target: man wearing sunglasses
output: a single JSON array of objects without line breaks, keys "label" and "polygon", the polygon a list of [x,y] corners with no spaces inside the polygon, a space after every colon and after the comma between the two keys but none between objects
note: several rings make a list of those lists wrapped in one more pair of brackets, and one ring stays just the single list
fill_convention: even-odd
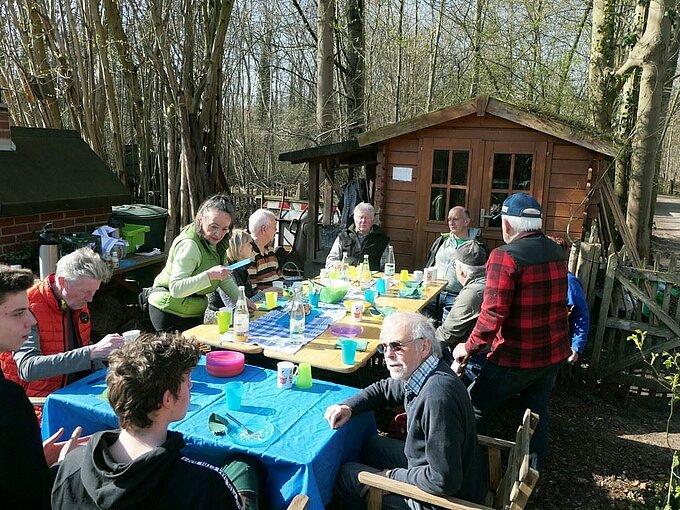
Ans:
[{"label": "man wearing sunglasses", "polygon": [[[380,473],[389,478],[412,484],[431,494],[455,496],[470,501],[480,502],[484,496],[487,487],[479,455],[473,410],[464,385],[441,358],[441,346],[435,339],[435,330],[428,319],[418,313],[397,313],[386,318],[380,336],[382,350],[391,378],[374,383],[351,398],[328,408],[324,416],[332,428],[341,428],[353,414],[375,410],[381,407],[403,405],[407,415],[407,437],[405,441],[379,436],[371,436],[364,444],[361,463],[348,463],[342,466],[335,483],[338,496],[352,509],[365,508],[366,488],[358,482],[357,476],[360,471]],[[396,509],[414,509],[427,508],[412,500],[396,495],[388,495],[383,500],[383,508]]]}]

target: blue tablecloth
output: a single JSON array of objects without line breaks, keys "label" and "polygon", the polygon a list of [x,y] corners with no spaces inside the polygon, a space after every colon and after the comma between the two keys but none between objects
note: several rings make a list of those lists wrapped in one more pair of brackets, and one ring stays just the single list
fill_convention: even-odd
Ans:
[{"label": "blue tablecloth", "polygon": [[[309,495],[311,510],[322,510],[331,497],[333,485],[338,469],[344,462],[358,460],[361,447],[366,437],[376,432],[375,421],[371,413],[355,416],[344,428],[332,430],[322,416],[327,407],[356,393],[357,389],[314,379],[312,388],[305,390],[296,389],[282,390],[276,387],[276,372],[248,365],[242,374],[234,378],[222,379],[207,375],[203,358],[192,374],[192,398],[187,416],[181,421],[172,424],[171,429],[183,433],[187,445],[184,451],[189,457],[219,465],[223,464],[229,453],[246,453],[258,457],[264,466],[263,493],[272,509],[284,509],[297,493]],[[117,428],[117,418],[102,394],[106,387],[103,378],[105,372],[101,371],[49,395],[43,410],[43,436],[48,437],[60,427],[64,427],[68,435],[76,425],[81,425],[87,435],[101,430]],[[228,436],[215,436],[208,430],[208,418],[213,411],[222,414],[227,411],[223,384],[233,380],[244,381],[244,391],[241,411],[228,411],[243,422],[255,415],[261,415],[275,426],[273,439],[264,445],[246,447],[235,444]]]}]

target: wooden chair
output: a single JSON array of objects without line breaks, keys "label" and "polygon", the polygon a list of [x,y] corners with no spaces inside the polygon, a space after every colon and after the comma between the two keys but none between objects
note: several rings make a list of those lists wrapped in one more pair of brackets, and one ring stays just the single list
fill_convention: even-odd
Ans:
[{"label": "wooden chair", "polygon": [[[369,487],[368,500],[368,510],[380,510],[382,506],[382,499],[385,494],[396,494],[439,507],[454,510],[490,510],[494,509],[513,510],[520,510],[524,508],[538,480],[539,472],[529,466],[529,443],[538,422],[538,415],[527,409],[524,414],[522,422],[517,431],[515,442],[478,435],[479,444],[488,448],[489,478],[489,491],[484,505],[469,502],[452,497],[437,496],[426,492],[412,485],[367,472],[359,472],[358,480]],[[502,450],[508,451],[505,473],[502,468]]]},{"label": "wooden chair", "polygon": [[287,510],[306,510],[308,507],[308,496],[300,494],[296,495],[287,508]]}]

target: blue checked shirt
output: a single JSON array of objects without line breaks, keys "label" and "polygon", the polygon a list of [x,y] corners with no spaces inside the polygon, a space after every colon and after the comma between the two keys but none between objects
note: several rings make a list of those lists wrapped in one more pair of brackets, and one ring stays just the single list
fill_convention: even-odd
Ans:
[{"label": "blue checked shirt", "polygon": [[407,405],[415,398],[421,389],[429,375],[433,372],[439,363],[439,359],[431,354],[424,362],[420,364],[405,383],[405,397]]}]

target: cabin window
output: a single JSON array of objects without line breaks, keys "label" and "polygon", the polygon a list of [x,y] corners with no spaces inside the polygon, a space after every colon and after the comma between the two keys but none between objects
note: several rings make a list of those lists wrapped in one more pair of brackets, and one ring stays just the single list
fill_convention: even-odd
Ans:
[{"label": "cabin window", "polygon": [[432,178],[429,219],[435,221],[445,221],[449,210],[456,205],[466,206],[468,186],[470,155],[468,150],[455,150],[435,149],[433,156]]},{"label": "cabin window", "polygon": [[[491,200],[490,202],[492,211],[499,211],[503,202],[507,197],[516,192],[526,192],[531,193],[531,188],[534,160],[534,154],[495,153],[493,158],[492,181]],[[501,217],[489,220],[488,227],[501,227]]]}]

